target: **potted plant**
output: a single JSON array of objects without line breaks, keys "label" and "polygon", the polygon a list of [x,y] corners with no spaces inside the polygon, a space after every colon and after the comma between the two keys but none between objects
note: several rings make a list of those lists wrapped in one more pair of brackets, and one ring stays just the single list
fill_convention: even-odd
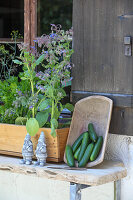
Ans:
[{"label": "potted plant", "polygon": [[[69,128],[59,129],[57,128],[60,126],[59,122],[59,118],[61,113],[64,108],[66,108],[72,111],[74,107],[68,103],[63,105],[61,100],[66,96],[64,88],[64,82],[71,81],[71,75],[70,68],[71,70],[70,58],[73,52],[70,45],[70,36],[73,32],[71,30],[67,31],[62,30],[60,26],[51,25],[52,32],[48,35],[44,35],[36,40],[35,41],[35,45],[29,50],[28,46],[24,44],[19,45],[20,51],[20,56],[16,59],[14,61],[15,64],[23,66],[23,71],[19,75],[21,82],[17,82],[15,97],[13,97],[12,104],[3,113],[6,119],[13,118],[16,125],[11,125],[1,124],[0,127],[1,132],[0,137],[0,152],[5,152],[5,146],[4,141],[8,142],[11,148],[8,149],[9,153],[17,155],[20,155],[23,143],[24,138],[27,132],[33,137],[34,148],[36,148],[37,141],[39,137],[40,132],[43,130],[45,134],[48,154],[48,160],[53,161],[61,161],[63,158],[64,150]],[[21,145],[17,142],[21,140]],[[42,70],[38,70],[41,66]],[[12,86],[9,83],[8,86]],[[12,135],[14,139],[12,141]],[[5,134],[6,136],[6,141],[5,138]]]}]

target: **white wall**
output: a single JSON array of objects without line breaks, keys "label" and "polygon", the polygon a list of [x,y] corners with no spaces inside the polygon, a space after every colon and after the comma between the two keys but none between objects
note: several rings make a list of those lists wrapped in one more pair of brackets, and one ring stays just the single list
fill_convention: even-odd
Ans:
[{"label": "white wall", "polygon": [[110,160],[110,159],[114,160],[118,160],[123,161],[124,164],[127,169],[127,177],[121,180],[121,200],[133,200],[133,136],[116,135],[110,134],[109,133],[108,139],[106,151],[105,158]]},{"label": "white wall", "polygon": [[[14,173],[9,172],[5,171],[0,171],[0,200],[69,200],[69,183],[61,181],[57,181],[41,178]],[[94,200],[113,200],[113,183],[110,183],[105,185],[84,189],[82,192],[82,200],[89,200],[87,199]]]}]

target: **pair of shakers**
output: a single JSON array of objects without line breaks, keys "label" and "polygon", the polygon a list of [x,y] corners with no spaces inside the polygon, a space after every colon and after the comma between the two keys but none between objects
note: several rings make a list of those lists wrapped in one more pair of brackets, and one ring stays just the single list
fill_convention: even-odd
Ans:
[{"label": "pair of shakers", "polygon": [[31,165],[33,163],[35,165],[44,166],[46,163],[47,153],[46,148],[45,137],[44,132],[41,132],[40,137],[39,137],[37,146],[35,151],[35,155],[37,159],[37,161],[32,162],[32,158],[34,154],[33,149],[33,144],[31,140],[31,137],[28,132],[26,136],[27,137],[25,137],[23,146],[22,150],[22,154],[23,158],[20,162],[22,164]]}]

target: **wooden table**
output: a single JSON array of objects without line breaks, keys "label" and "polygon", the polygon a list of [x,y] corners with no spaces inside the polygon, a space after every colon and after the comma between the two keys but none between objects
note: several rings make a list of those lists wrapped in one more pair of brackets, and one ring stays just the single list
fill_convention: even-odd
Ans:
[{"label": "wooden table", "polygon": [[105,161],[101,164],[95,167],[87,169],[85,168],[80,169],[70,168],[65,164],[64,163],[58,164],[53,164],[47,163],[47,165],[43,167],[36,166],[32,165],[28,166],[19,164],[20,159],[18,158],[14,158],[10,157],[0,156],[0,170],[6,170],[11,172],[18,173],[40,177],[57,180],[70,182],[70,200],[80,200],[81,198],[81,189],[83,189],[87,187],[99,185],[107,183],[114,181],[117,190],[115,199],[120,200],[120,180],[125,177],[126,177],[127,173],[126,169],[122,163],[118,161]]}]

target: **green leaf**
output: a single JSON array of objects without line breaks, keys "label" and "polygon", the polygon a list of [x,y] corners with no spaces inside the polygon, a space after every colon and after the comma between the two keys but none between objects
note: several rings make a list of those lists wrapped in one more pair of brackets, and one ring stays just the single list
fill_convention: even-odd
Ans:
[{"label": "green leaf", "polygon": [[58,126],[58,122],[54,117],[51,121],[51,125],[52,127],[50,128],[53,128],[54,126],[55,130]]},{"label": "green leaf", "polygon": [[55,107],[54,110],[54,118],[57,119],[59,118],[61,112],[59,111],[57,107]]},{"label": "green leaf", "polygon": [[39,93],[38,97],[40,100],[44,99],[44,95],[40,94]]},{"label": "green leaf", "polygon": [[42,128],[47,121],[48,119],[49,113],[47,112],[38,112],[36,116],[36,118],[39,124],[39,127]]},{"label": "green leaf", "polygon": [[26,129],[28,133],[32,136],[33,136],[37,133],[39,129],[39,125],[38,121],[34,118],[31,118],[27,121],[26,125]]},{"label": "green leaf", "polygon": [[66,93],[64,89],[62,88],[61,88],[57,91],[61,92],[63,97],[67,96],[66,95]]},{"label": "green leaf", "polygon": [[60,103],[59,102],[60,106],[60,111],[61,113],[63,109],[63,105]]},{"label": "green leaf", "polygon": [[54,137],[56,137],[56,132],[54,127],[52,127],[51,130],[51,135]]},{"label": "green leaf", "polygon": [[35,64],[38,65],[43,62],[44,58],[44,54],[42,55],[36,60]]},{"label": "green leaf", "polygon": [[47,86],[46,93],[50,98],[53,98],[53,88],[49,86],[48,88]]},{"label": "green leaf", "polygon": [[27,119],[28,118],[22,117],[17,117],[15,121],[15,124],[18,125],[26,125]]},{"label": "green leaf", "polygon": [[27,80],[27,78],[25,77],[21,77],[22,80]]},{"label": "green leaf", "polygon": [[74,108],[74,106],[72,104],[68,103],[63,107],[65,108],[72,112],[73,112]]},{"label": "green leaf", "polygon": [[48,107],[49,105],[49,100],[47,99],[48,100],[44,100],[44,101],[40,103],[39,110],[42,111]]},{"label": "green leaf", "polygon": [[20,65],[24,64],[20,61],[18,60],[17,60],[13,60],[14,63]]}]

